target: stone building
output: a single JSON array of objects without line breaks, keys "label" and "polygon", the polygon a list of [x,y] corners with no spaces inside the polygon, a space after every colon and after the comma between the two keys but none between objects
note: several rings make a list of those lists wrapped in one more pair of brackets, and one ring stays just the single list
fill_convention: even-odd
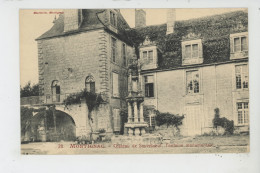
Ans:
[{"label": "stone building", "polygon": [[[54,23],[51,29],[36,39],[38,46],[39,80],[42,104],[56,104],[56,110],[61,111],[72,117],[75,124],[76,136],[84,135],[89,132],[87,114],[87,108],[85,104],[71,106],[70,110],[65,108],[61,101],[69,94],[77,92],[85,88],[89,91],[100,93],[106,97],[107,104],[102,106],[95,113],[93,125],[95,131],[102,128],[108,133],[112,134],[122,130],[119,109],[126,106],[125,99],[128,93],[128,73],[127,68],[129,60],[136,56],[143,63],[141,72],[144,98],[144,105],[152,107],[162,112],[168,112],[185,116],[181,131],[182,135],[191,135],[202,134],[212,129],[212,120],[214,116],[214,108],[220,108],[220,116],[235,121],[235,126],[241,131],[247,131],[249,127],[248,54],[248,14],[244,11],[240,11],[207,17],[182,21],[176,21],[176,13],[174,9],[168,9],[166,24],[146,26],[146,12],[140,9],[136,10],[136,28],[130,28],[118,9],[94,9],[82,10],[75,9],[73,10],[65,10]],[[152,114],[149,124],[154,124]]]},{"label": "stone building", "polygon": [[238,132],[249,131],[249,109],[248,42],[248,14],[244,11],[240,11],[196,19],[181,21],[175,21],[175,9],[169,9],[167,15],[167,23],[165,24],[132,29],[128,34],[133,41],[135,46],[138,50],[138,56],[143,63],[142,72],[145,96],[144,103],[162,112],[168,112],[185,116],[181,131],[182,135],[199,135],[211,131],[213,126],[214,109],[219,108],[220,112],[220,116],[234,121],[235,128]]}]

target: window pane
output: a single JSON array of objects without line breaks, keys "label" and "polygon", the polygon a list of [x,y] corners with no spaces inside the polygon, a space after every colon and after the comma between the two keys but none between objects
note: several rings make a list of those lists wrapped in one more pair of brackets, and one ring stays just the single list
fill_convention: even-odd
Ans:
[{"label": "window pane", "polygon": [[149,86],[149,95],[150,97],[154,97],[154,94],[153,83],[150,83]]},{"label": "window pane", "polygon": [[241,44],[240,43],[240,38],[234,38],[234,51],[236,52],[240,51]]},{"label": "window pane", "polygon": [[241,89],[241,75],[239,74],[237,75],[236,76],[236,87],[237,89]]},{"label": "window pane", "polygon": [[245,102],[244,105],[244,109],[248,109],[248,103]]},{"label": "window pane", "polygon": [[241,37],[241,50],[244,51],[248,49],[247,42],[247,38],[245,37]]},{"label": "window pane", "polygon": [[147,83],[149,84],[145,84],[145,97],[153,97],[154,95],[153,83]]},{"label": "window pane", "polygon": [[187,93],[191,93],[193,89],[192,75],[192,72],[187,72],[186,75],[187,90]]},{"label": "window pane", "polygon": [[194,93],[199,93],[199,82],[198,81],[194,81]]},{"label": "window pane", "polygon": [[185,57],[187,58],[191,58],[191,45],[186,45],[185,48]]},{"label": "window pane", "polygon": [[145,76],[145,97],[154,97],[154,86],[153,82],[154,82],[153,76]]},{"label": "window pane", "polygon": [[198,44],[193,44],[192,47],[192,58],[194,58],[198,57]]},{"label": "window pane", "polygon": [[243,122],[242,111],[238,111],[238,122],[239,124],[243,124]]},{"label": "window pane", "polygon": [[149,51],[148,54],[148,63],[152,63],[153,61],[153,51]]},{"label": "window pane", "polygon": [[147,60],[147,51],[144,51],[143,54],[143,58],[146,62]]},{"label": "window pane", "polygon": [[242,103],[237,103],[237,107],[238,109],[242,109]]}]

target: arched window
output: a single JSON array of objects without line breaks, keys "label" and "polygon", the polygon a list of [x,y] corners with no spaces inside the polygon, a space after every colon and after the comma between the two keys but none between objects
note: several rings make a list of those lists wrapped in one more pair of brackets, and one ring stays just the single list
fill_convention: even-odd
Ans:
[{"label": "arched window", "polygon": [[85,82],[85,86],[86,90],[90,92],[95,93],[95,81],[93,77],[94,76],[89,75],[91,76],[87,76]]},{"label": "arched window", "polygon": [[52,97],[53,95],[52,100],[54,102],[59,102],[60,100],[60,84],[58,80],[54,80],[52,83],[51,87],[52,93]]}]

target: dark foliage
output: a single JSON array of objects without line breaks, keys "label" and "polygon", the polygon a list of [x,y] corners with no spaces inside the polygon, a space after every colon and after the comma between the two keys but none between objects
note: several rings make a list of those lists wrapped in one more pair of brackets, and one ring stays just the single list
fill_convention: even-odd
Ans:
[{"label": "dark foliage", "polygon": [[24,97],[35,96],[39,96],[39,84],[31,85],[31,84],[30,80],[24,87],[20,87],[20,97]]},{"label": "dark foliage", "polygon": [[159,126],[166,124],[168,129],[169,126],[173,126],[176,127],[179,131],[179,126],[182,125],[182,120],[184,119],[184,115],[181,116],[173,114],[166,112],[168,113],[157,113],[156,118],[156,124]]},{"label": "dark foliage", "polygon": [[[221,62],[229,60],[230,54],[230,34],[235,33],[243,32],[247,31],[248,23],[248,14],[242,11],[234,12],[197,19],[193,19],[184,21],[176,21],[175,25],[175,29],[173,34],[166,35],[166,24],[143,27],[144,28],[134,28],[128,31],[127,34],[128,39],[132,41],[136,50],[136,54],[139,59],[139,55],[138,48],[144,41],[146,37],[156,44],[158,48],[162,51],[162,55],[159,57],[158,62],[159,68],[164,69],[177,67],[182,65],[182,51],[181,45],[182,39],[190,33],[197,35],[198,39],[202,39],[204,64],[207,64],[217,62]],[[240,27],[239,24],[242,26],[244,27]]]},{"label": "dark foliage", "polygon": [[[155,113],[156,117],[155,116],[156,124],[156,125],[160,126],[163,125],[167,125],[167,129],[169,126],[173,126],[176,127],[179,131],[179,126],[182,125],[182,120],[184,119],[184,115],[181,116],[173,114],[166,112],[168,113],[162,113],[157,110],[153,109],[155,108],[149,108],[151,107],[144,106],[143,111],[144,118],[148,123],[149,119],[149,115],[151,112]],[[127,108],[125,108],[120,110],[120,114],[123,124],[126,122],[127,122],[128,113]]]},{"label": "dark foliage", "polygon": [[33,111],[34,112],[42,112],[45,110],[43,109],[38,109],[23,107],[22,106],[20,110],[21,130],[21,134],[22,136],[26,134],[25,133],[26,131],[30,131],[32,124]]},{"label": "dark foliage", "polygon": [[213,124],[214,128],[217,128],[219,126],[224,128],[225,130],[225,134],[233,134],[234,130],[234,121],[232,120],[228,120],[228,119],[224,117],[220,118],[219,108],[215,108],[215,116],[213,120]]},{"label": "dark foliage", "polygon": [[[92,126],[90,122],[94,123],[93,122],[92,113],[93,110],[98,108],[101,104],[105,103],[103,99],[102,98],[101,94],[93,93],[94,92],[89,92],[85,89],[80,92],[69,95],[64,101],[65,106],[67,107],[68,105],[79,104],[81,103],[81,100],[85,99],[85,102],[88,108],[88,119],[90,120],[89,123],[91,130],[92,133],[93,131],[93,130]],[[90,134],[90,137],[92,141],[92,134]]]}]

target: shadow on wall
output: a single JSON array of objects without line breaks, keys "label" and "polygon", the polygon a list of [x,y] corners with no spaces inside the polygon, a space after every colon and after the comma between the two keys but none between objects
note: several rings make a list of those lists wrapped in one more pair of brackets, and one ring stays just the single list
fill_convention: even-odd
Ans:
[{"label": "shadow on wall", "polygon": [[75,123],[71,116],[61,111],[56,110],[55,113],[56,118],[55,120],[52,111],[48,110],[46,112],[46,116],[45,118],[44,112],[40,112],[33,116],[31,120],[31,128],[26,131],[26,133],[25,138],[30,141],[32,142],[55,141],[62,141],[60,140],[67,141],[75,141],[76,139],[76,128]]}]

